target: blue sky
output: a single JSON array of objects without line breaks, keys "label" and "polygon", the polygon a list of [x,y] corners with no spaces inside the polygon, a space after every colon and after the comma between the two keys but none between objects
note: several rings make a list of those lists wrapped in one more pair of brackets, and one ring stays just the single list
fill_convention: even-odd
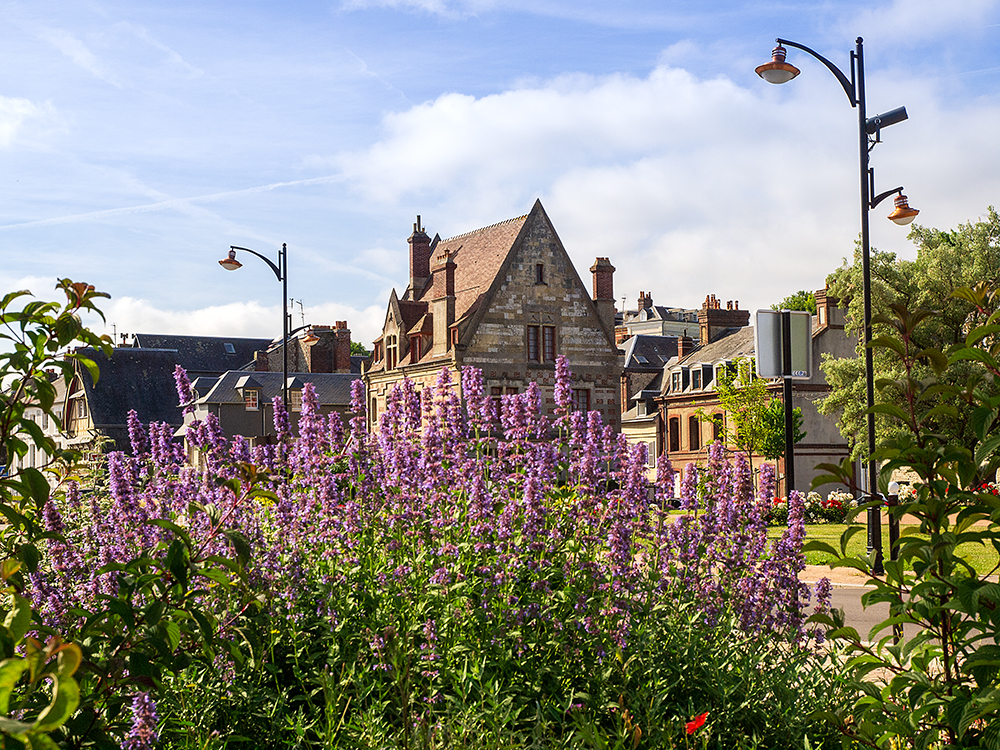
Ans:
[{"label": "blue sky", "polygon": [[[406,240],[417,213],[429,231],[447,237],[524,213],[540,197],[585,281],[594,256],[608,256],[616,267],[615,292],[633,307],[639,291],[651,291],[656,303],[696,307],[708,293],[755,310],[802,288],[816,289],[851,251],[859,230],[856,115],[833,76],[804,53],[788,52],[804,73],[789,85],[771,87],[754,74],[779,36],[806,43],[846,70],[855,37],[864,36],[870,115],[905,104],[911,119],[887,130],[872,156],[879,190],[903,184],[922,225],[948,228],[977,219],[1000,199],[1000,0],[797,3],[377,0],[335,2],[0,2],[0,287],[49,295],[56,276],[88,281],[109,294],[107,331],[277,336],[281,289],[265,265],[250,258],[239,273],[226,273],[215,263],[232,243],[273,255],[281,241],[289,244],[289,295],[302,303],[306,323],[347,319],[356,339],[369,343],[380,327],[390,289],[406,287]],[[905,231],[884,220],[892,201],[872,212],[872,244],[912,257]]]}]

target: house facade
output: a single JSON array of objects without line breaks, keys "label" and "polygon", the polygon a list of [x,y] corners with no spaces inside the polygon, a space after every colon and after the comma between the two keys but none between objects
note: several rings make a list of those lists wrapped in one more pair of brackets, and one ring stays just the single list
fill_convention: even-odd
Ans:
[{"label": "house facade", "polygon": [[[274,398],[283,396],[283,372],[255,371],[229,371],[217,377],[202,376],[191,382],[195,397],[192,411],[184,416],[184,424],[175,434],[181,438],[185,435],[188,427],[194,420],[203,420],[210,414],[216,417],[226,437],[230,439],[237,435],[245,437],[251,446],[275,443],[277,439],[274,423]],[[290,374],[288,384],[289,395],[288,418],[292,434],[297,433],[302,403],[302,391],[306,384],[311,384],[315,391],[320,411],[324,416],[336,411],[346,424],[351,402],[351,390],[353,382],[361,377],[360,373],[334,373],[320,372]],[[196,454],[185,440],[185,448],[192,463],[196,462]]]},{"label": "house facade", "polygon": [[[718,424],[703,416],[718,417],[726,424],[726,416],[715,391],[715,384],[720,374],[741,360],[755,357],[753,329],[750,325],[750,313],[731,301],[723,308],[721,301],[710,295],[698,312],[701,344],[688,352],[682,351],[663,367],[660,378],[634,394],[632,411],[623,416],[623,433],[630,442],[641,441],[654,445],[658,454],[666,454],[676,470],[690,463],[705,464],[708,446],[725,434]],[[819,367],[825,353],[840,357],[852,355],[856,343],[844,330],[844,312],[824,290],[816,291],[817,313],[812,319],[813,375],[808,381],[793,381],[793,407],[801,408],[805,438],[795,446],[795,490],[808,491],[818,463],[840,463],[850,451],[833,418],[819,414],[816,404],[831,391]],[[780,400],[782,396],[781,380],[774,380],[767,386],[771,396]],[[784,460],[778,462],[779,481],[784,479]],[[761,456],[752,456],[755,469],[766,460]],[[787,495],[788,488],[779,483],[779,492]]]},{"label": "house facade", "polygon": [[528,214],[447,239],[430,238],[418,220],[409,239],[410,280],[403,294],[391,293],[381,336],[375,341],[371,364],[365,373],[370,419],[374,425],[392,388],[406,376],[420,388],[434,383],[443,367],[450,370],[455,387],[460,389],[460,369],[469,366],[482,370],[486,392],[496,397],[523,391],[534,381],[542,391],[544,409],[552,413],[555,408],[553,392],[556,356],[566,355],[574,378],[573,392],[576,409],[601,411],[604,421],[618,427],[620,416],[620,363],[614,335],[613,267],[607,258],[598,258],[591,268],[593,296],[587,290],[541,204],[538,200]]}]

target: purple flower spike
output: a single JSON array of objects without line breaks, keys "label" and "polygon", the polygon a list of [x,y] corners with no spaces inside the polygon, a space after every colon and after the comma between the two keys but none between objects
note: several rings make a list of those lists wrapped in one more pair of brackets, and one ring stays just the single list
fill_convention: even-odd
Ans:
[{"label": "purple flower spike", "polygon": [[158,741],[157,725],[158,721],[155,704],[147,691],[137,694],[133,699],[131,708],[133,717],[132,726],[126,739],[122,746],[123,750],[151,750]]},{"label": "purple flower spike", "polygon": [[183,414],[194,413],[194,396],[191,389],[191,384],[186,372],[179,364],[175,368],[174,375],[179,402],[179,404],[183,409]]}]

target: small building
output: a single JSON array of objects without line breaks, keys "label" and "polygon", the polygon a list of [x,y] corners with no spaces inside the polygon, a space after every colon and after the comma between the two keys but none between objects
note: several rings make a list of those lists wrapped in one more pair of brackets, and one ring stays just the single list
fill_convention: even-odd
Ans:
[{"label": "small building", "polygon": [[699,331],[698,310],[654,305],[651,293],[640,291],[636,310],[624,310],[619,316],[616,327],[616,340],[620,346],[635,335],[690,337],[698,344]]},{"label": "small building", "polygon": [[[273,399],[283,395],[283,374],[279,372],[257,371],[230,371],[218,377],[199,377],[191,383],[195,394],[194,411],[184,416],[184,425],[175,434],[183,436],[191,422],[204,419],[210,414],[216,416],[227,439],[242,434],[251,445],[271,444],[276,440]],[[334,411],[344,416],[345,425],[350,407],[352,382],[361,378],[360,373],[297,373],[289,375],[289,400],[288,415],[292,433],[297,434],[302,402],[302,392],[306,383],[311,384],[315,390],[321,413],[327,415]],[[193,456],[188,445],[189,456]]]}]

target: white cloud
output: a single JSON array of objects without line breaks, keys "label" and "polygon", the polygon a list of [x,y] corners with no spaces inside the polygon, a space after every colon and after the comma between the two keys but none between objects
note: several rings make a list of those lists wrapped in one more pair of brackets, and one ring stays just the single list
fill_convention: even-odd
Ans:
[{"label": "white cloud", "polygon": [[[583,277],[595,256],[609,256],[618,269],[615,294],[632,299],[639,289],[653,291],[659,303],[695,306],[710,292],[754,307],[770,305],[798,289],[818,289],[844,256],[849,256],[860,230],[856,118],[836,85],[742,88],[726,78],[702,79],[663,64],[645,77],[568,75],[479,98],[453,93],[384,117],[384,137],[367,150],[334,158],[364,200],[385,206],[420,205],[429,231],[448,236],[522,213],[540,196]],[[1000,190],[1000,145],[994,136],[1000,105],[984,99],[959,108],[941,103],[933,82],[895,78],[886,92],[877,81],[869,100],[887,100],[888,108],[906,101],[912,120],[894,127],[872,156],[880,190],[902,183],[925,224],[947,228],[984,212]],[[903,232],[881,226],[881,205],[872,215],[872,244],[912,254]]]},{"label": "white cloud", "polygon": [[30,121],[36,121],[36,133],[37,129],[37,121],[44,121],[54,119],[56,114],[53,106],[49,103],[37,104],[25,98],[15,98],[0,96],[0,148],[10,147],[20,135],[24,125]]},{"label": "white cloud", "polygon": [[844,28],[847,33],[857,33],[857,29],[863,29],[865,40],[869,38],[910,44],[922,40],[936,38],[950,32],[960,32],[964,35],[977,36],[979,31],[996,21],[996,15],[1000,2],[996,0],[963,0],[959,2],[945,3],[938,0],[895,0],[880,7],[866,8],[851,16],[848,27],[845,21]]},{"label": "white cloud", "polygon": [[[277,305],[269,307],[255,302],[241,302],[183,311],[160,308],[146,300],[129,297],[123,297],[103,302],[101,306],[107,322],[105,326],[98,318],[86,321],[100,334],[114,335],[145,333],[188,335],[255,337],[280,337],[281,312]],[[373,340],[381,329],[385,312],[383,307],[374,306],[359,310],[336,302],[304,307],[305,322],[320,325],[330,325],[339,320],[346,320],[352,333],[352,339],[367,344]],[[292,318],[296,327],[300,322],[298,305],[294,305]]]}]

